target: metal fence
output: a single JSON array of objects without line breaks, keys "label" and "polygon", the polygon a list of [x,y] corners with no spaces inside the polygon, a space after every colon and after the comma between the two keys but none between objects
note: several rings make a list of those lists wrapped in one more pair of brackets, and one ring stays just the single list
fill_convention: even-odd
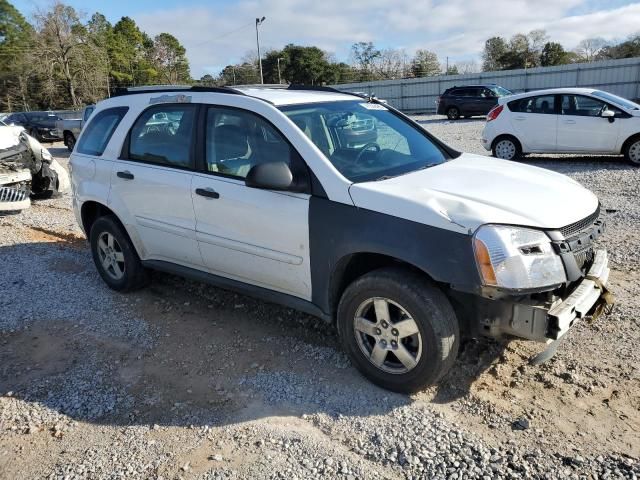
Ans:
[{"label": "metal fence", "polygon": [[591,87],[605,90],[629,99],[640,99],[640,57],[627,59],[613,60],[548,67],[476,73],[472,74],[439,76],[407,79],[375,81],[335,85],[335,87],[346,91],[372,93],[403,111],[409,113],[435,112],[435,102],[438,96],[448,88],[467,84],[484,83],[494,83],[516,92],[522,92],[541,89],[565,87]]}]

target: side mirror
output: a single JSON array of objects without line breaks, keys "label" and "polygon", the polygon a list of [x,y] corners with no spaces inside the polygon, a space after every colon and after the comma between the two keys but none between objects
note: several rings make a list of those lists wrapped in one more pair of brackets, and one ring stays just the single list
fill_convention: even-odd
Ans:
[{"label": "side mirror", "polygon": [[248,187],[272,190],[287,190],[291,187],[293,180],[293,175],[287,163],[281,161],[258,164],[254,165],[249,171],[245,179],[245,183]]},{"label": "side mirror", "polygon": [[604,118],[608,118],[610,119],[615,117],[615,112],[612,110],[610,110],[606,109],[608,110],[604,110],[601,112],[601,116]]}]

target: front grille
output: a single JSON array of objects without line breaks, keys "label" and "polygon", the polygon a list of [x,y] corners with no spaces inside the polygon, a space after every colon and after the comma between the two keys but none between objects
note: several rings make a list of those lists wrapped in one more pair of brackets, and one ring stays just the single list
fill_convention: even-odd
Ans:
[{"label": "front grille", "polygon": [[19,202],[23,201],[27,198],[28,192],[24,189],[20,189],[9,187],[0,187],[0,202]]},{"label": "front grille", "polygon": [[576,234],[581,232],[592,226],[598,218],[600,214],[600,204],[594,213],[585,218],[574,223],[561,228],[560,231],[565,239],[571,237]]}]

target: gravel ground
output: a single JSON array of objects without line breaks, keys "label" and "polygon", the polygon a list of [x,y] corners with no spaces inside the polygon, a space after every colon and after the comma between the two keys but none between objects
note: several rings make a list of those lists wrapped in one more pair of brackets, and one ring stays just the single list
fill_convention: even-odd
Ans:
[{"label": "gravel ground", "polygon": [[[87,478],[301,479],[436,478],[440,479],[495,478],[638,478],[640,474],[640,386],[638,342],[640,210],[638,203],[640,172],[611,157],[531,155],[524,161],[568,174],[598,194],[606,211],[607,232],[604,238],[613,266],[612,281],[619,303],[614,314],[593,324],[581,323],[569,333],[554,360],[535,368],[526,360],[541,347],[521,341],[499,342],[480,340],[466,344],[452,372],[439,385],[411,397],[382,391],[361,378],[338,348],[334,328],[304,314],[164,274],[155,274],[150,288],[124,296],[108,290],[97,276],[86,244],[71,211],[69,197],[34,202],[31,209],[19,215],[0,218],[0,430],[0,478],[82,479]],[[460,150],[486,155],[479,142],[482,120],[445,121],[433,116],[415,117],[428,130]],[[64,147],[53,145],[52,152],[66,165]]]}]

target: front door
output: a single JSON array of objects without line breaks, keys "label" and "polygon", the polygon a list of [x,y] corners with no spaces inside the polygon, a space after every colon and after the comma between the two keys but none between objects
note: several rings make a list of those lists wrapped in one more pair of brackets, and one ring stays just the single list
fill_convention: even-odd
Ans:
[{"label": "front door", "polygon": [[206,117],[204,164],[200,173],[193,174],[192,194],[196,217],[196,236],[205,266],[214,274],[311,300],[308,218],[309,194],[271,191],[247,187],[244,180],[251,167],[258,163],[285,161],[296,171],[301,161],[295,151],[278,131],[267,121],[251,112],[224,107],[209,107]]},{"label": "front door", "polygon": [[195,216],[191,195],[192,170],[194,163],[193,147],[197,106],[164,104],[150,107],[141,115],[133,126],[122,159],[116,160],[112,169],[110,202],[121,215],[123,221],[131,223],[127,226],[134,229],[143,247],[141,258],[166,261],[202,269],[202,261],[195,237]]},{"label": "front door", "polygon": [[558,150],[562,152],[586,152],[615,153],[620,126],[620,121],[615,119],[610,120],[601,116],[603,110],[609,108],[615,110],[617,114],[621,112],[613,107],[609,107],[604,102],[591,97],[580,95],[566,94],[561,97],[561,114],[558,124]]}]

